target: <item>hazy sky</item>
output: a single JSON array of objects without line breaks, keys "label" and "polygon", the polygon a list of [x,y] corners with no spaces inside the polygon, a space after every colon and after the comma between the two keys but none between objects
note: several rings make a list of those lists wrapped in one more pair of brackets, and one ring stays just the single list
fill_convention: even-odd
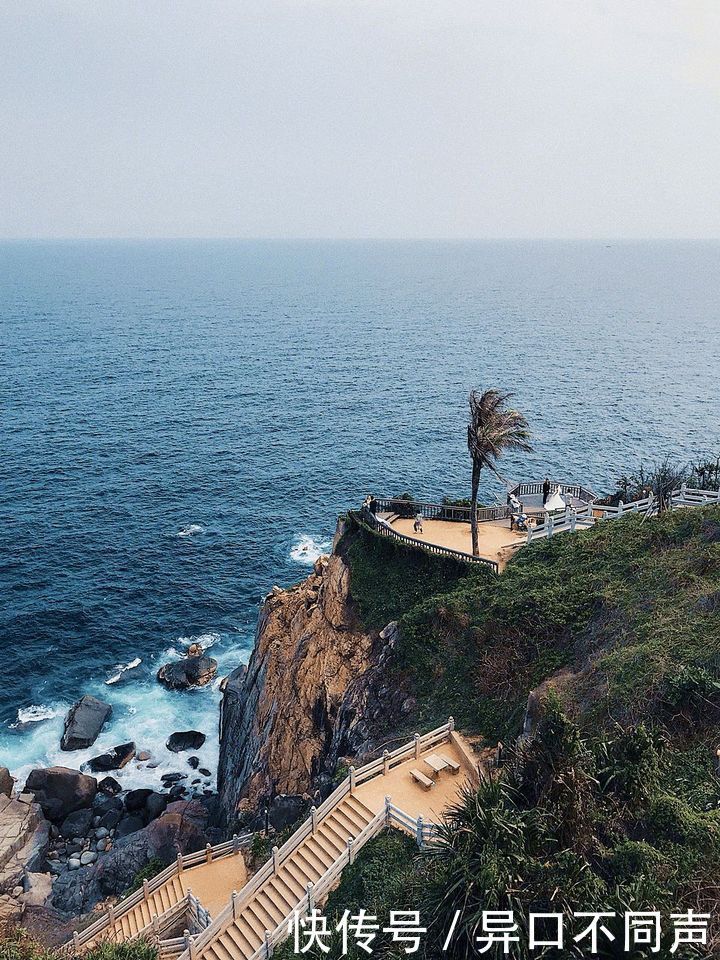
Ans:
[{"label": "hazy sky", "polygon": [[226,0],[0,0],[0,236],[487,237],[720,237],[720,0]]}]

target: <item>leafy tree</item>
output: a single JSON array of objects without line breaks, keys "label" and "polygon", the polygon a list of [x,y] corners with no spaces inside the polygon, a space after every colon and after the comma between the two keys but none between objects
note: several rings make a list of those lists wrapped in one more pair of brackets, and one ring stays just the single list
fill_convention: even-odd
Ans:
[{"label": "leafy tree", "polygon": [[528,451],[532,449],[529,443],[530,433],[526,419],[520,412],[506,406],[512,395],[491,388],[482,392],[472,390],[469,395],[470,417],[468,425],[468,447],[472,461],[471,528],[473,556],[479,555],[478,538],[477,503],[481,471],[485,466],[497,475],[496,462],[507,448]]}]

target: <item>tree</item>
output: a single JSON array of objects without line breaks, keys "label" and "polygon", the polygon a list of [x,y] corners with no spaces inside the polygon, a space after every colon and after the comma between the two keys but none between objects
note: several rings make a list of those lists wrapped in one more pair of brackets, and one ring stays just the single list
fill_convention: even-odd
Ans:
[{"label": "tree", "polygon": [[530,435],[526,419],[520,412],[506,406],[513,394],[501,392],[495,389],[489,389],[482,392],[472,390],[469,395],[470,415],[468,426],[468,447],[472,460],[471,534],[473,555],[478,556],[477,498],[481,471],[485,466],[499,476],[495,464],[504,451],[511,448],[528,451],[532,449],[529,443]]}]

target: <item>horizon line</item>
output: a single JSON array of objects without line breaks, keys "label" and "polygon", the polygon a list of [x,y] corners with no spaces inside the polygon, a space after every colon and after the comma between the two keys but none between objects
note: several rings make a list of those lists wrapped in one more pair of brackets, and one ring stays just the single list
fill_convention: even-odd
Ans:
[{"label": "horizon line", "polygon": [[45,242],[194,242],[202,241],[237,242],[321,242],[456,243],[571,242],[629,243],[636,242],[720,242],[720,236],[512,236],[508,237],[478,236],[434,236],[412,237],[394,236],[390,237],[376,236],[258,236],[224,235],[131,235],[71,235],[53,236],[49,235],[27,236],[0,236],[0,243]]}]

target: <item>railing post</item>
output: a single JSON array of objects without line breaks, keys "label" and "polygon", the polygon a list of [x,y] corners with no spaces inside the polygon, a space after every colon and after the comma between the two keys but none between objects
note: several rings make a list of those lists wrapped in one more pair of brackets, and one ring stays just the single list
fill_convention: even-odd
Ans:
[{"label": "railing post", "polygon": [[311,913],[315,909],[314,894],[314,886],[312,882],[308,882],[306,889],[308,908],[308,912]]},{"label": "railing post", "polygon": [[388,775],[390,767],[389,764],[389,753],[386,748],[383,752],[383,776]]},{"label": "railing post", "polygon": [[419,761],[420,755],[420,735],[416,732],[414,736],[415,750],[415,759]]},{"label": "railing post", "polygon": [[273,873],[277,874],[279,867],[278,860],[278,856],[279,848],[276,846],[272,846],[272,855]]},{"label": "railing post", "polygon": [[264,938],[265,948],[265,954],[266,958],[271,958],[273,951],[271,940],[271,934],[269,930],[266,930]]},{"label": "railing post", "polygon": [[450,732],[454,731],[455,727],[455,722],[454,717],[450,716],[448,719],[448,729]]},{"label": "railing post", "polygon": [[352,838],[348,838],[347,842],[348,858],[348,862],[351,866],[354,861],[354,842]]},{"label": "railing post", "polygon": [[619,500],[618,505],[618,515],[622,515],[624,510],[624,502],[623,500]]},{"label": "railing post", "polygon": [[107,907],[108,918],[108,922],[111,929],[114,929],[115,923],[115,912],[114,907],[112,904]]},{"label": "railing post", "polygon": [[78,952],[80,947],[80,940],[78,930],[74,930],[72,935],[73,939],[73,946],[75,951]]},{"label": "railing post", "polygon": [[213,853],[211,844],[207,842],[206,847],[206,862],[211,863],[212,861]]},{"label": "railing post", "polygon": [[422,815],[418,815],[416,822],[416,841],[418,846],[422,848],[423,842],[423,819]]},{"label": "railing post", "polygon": [[237,890],[233,890],[231,897],[232,909],[232,913],[233,919],[238,919],[238,894]]},{"label": "railing post", "polygon": [[386,822],[386,826],[389,826],[391,822],[391,797],[387,795],[385,797],[385,806]]},{"label": "railing post", "polygon": [[533,534],[533,529],[530,524],[529,519],[527,522],[527,539],[526,544],[528,545],[532,542]]},{"label": "railing post", "polygon": [[553,536],[554,526],[554,520],[552,515],[548,514],[547,521],[547,537],[550,538]]},{"label": "railing post", "polygon": [[147,879],[145,879],[142,886],[143,888],[143,897],[146,902],[149,898],[149,883]]},{"label": "railing post", "polygon": [[239,837],[236,833],[233,836],[233,854],[239,854],[240,850],[240,846]]},{"label": "railing post", "polygon": [[351,795],[354,794],[356,785],[356,773],[355,768],[352,764],[349,768],[349,775],[350,791]]},{"label": "railing post", "polygon": [[181,853],[179,853],[178,852],[176,864],[177,862],[177,868],[179,874],[183,871],[183,857]]},{"label": "railing post", "polygon": [[311,820],[311,831],[314,836],[317,829],[317,809],[315,805],[313,805],[310,810]]},{"label": "railing post", "polygon": [[158,938],[160,934],[160,923],[158,915],[154,915],[152,919],[152,923],[153,933],[154,937]]}]

